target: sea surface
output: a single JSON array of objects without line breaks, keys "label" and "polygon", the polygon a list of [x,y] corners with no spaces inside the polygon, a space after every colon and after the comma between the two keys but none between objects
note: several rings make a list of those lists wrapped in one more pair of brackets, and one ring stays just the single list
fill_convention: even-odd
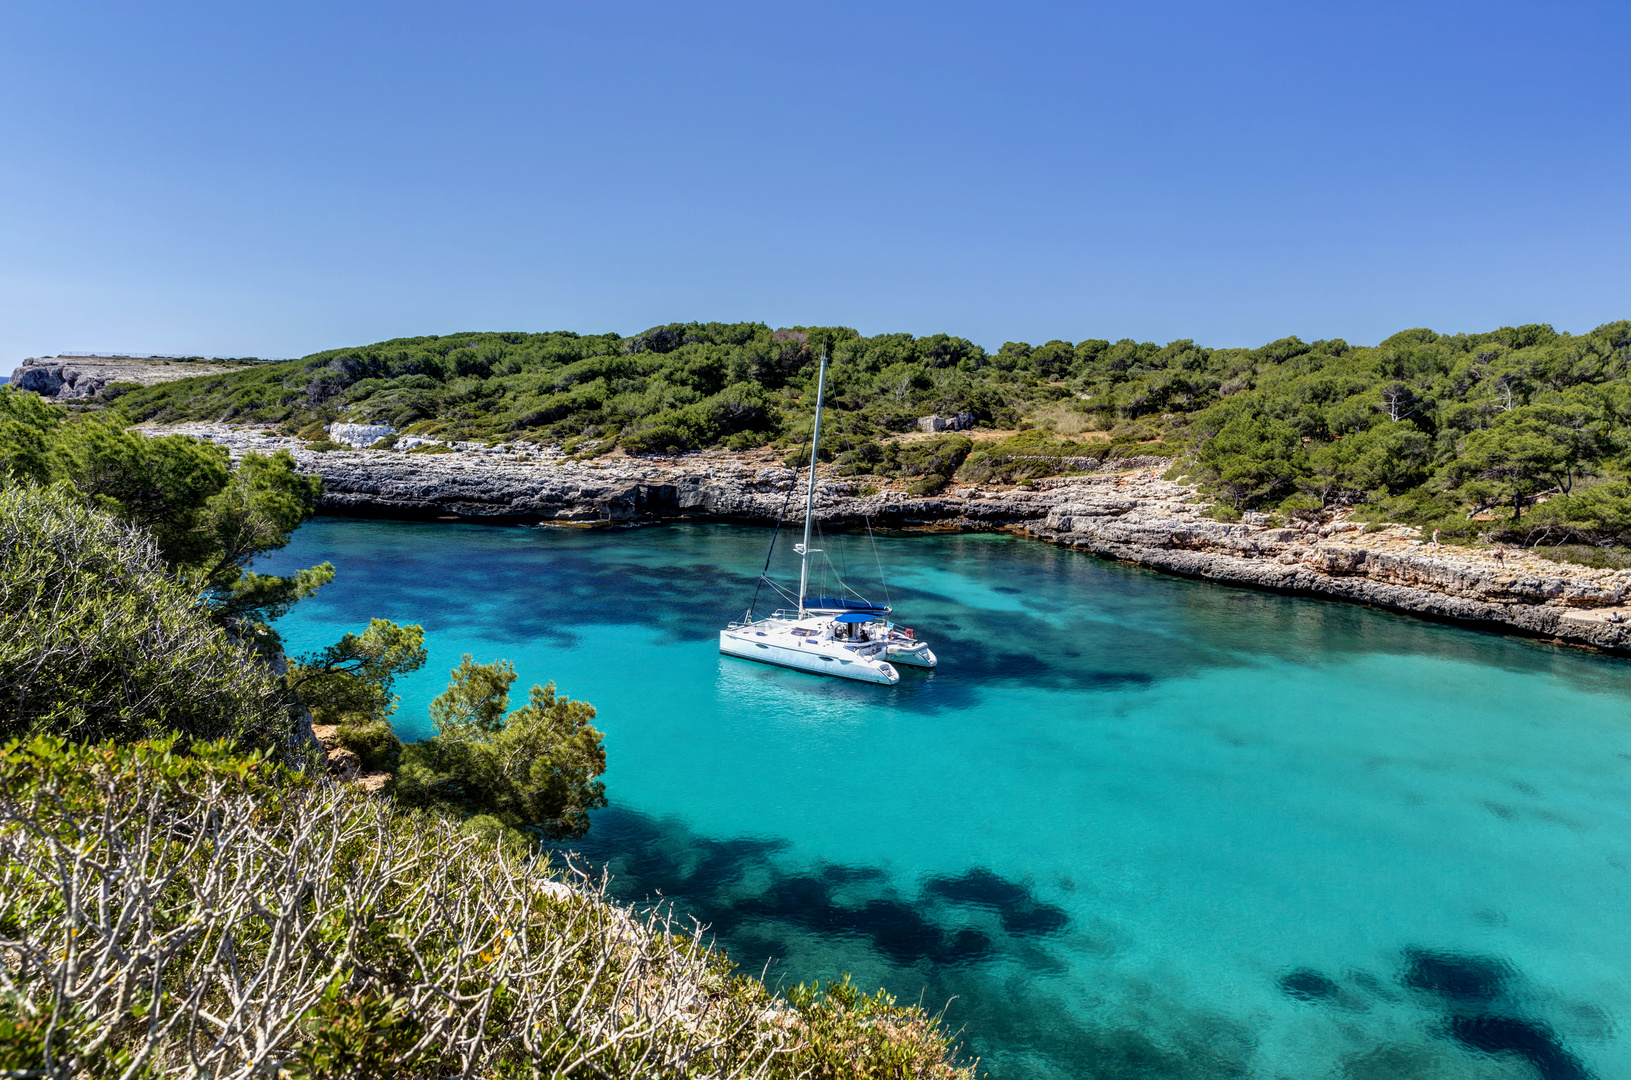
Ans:
[{"label": "sea surface", "polygon": [[314,649],[378,616],[425,626],[431,662],[402,683],[397,725],[406,739],[430,734],[426,708],[463,652],[516,664],[518,706],[534,681],[595,704],[609,755],[608,806],[573,850],[611,870],[620,897],[669,900],[706,923],[743,967],[785,984],[850,975],[940,1011],[992,1078],[1631,1078],[1631,662],[1335,604],[1175,579],[998,534],[826,539],[825,547],[853,585],[877,600],[881,566],[898,620],[932,643],[942,665],[932,674],[908,668],[895,688],[845,682],[719,656],[716,631],[749,606],[770,530],[705,524],[612,531],[318,519],[257,569],[277,571],[332,560],[338,578],[279,624],[293,652]]}]

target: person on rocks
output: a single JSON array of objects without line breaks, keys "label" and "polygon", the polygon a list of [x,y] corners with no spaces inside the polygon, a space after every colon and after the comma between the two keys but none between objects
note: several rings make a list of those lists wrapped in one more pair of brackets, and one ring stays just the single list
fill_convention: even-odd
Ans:
[{"label": "person on rocks", "polygon": [[1435,549],[1440,548],[1440,529],[1434,528],[1432,535],[1432,544]]}]

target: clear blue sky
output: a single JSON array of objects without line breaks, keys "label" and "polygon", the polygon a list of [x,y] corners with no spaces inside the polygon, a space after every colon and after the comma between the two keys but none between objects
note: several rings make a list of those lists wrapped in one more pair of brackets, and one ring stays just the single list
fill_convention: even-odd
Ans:
[{"label": "clear blue sky", "polygon": [[1574,331],[1631,315],[1631,4],[1619,3],[808,3],[108,3],[0,0],[0,367],[26,355],[77,349],[285,356],[395,336],[477,329],[634,331],[669,320],[748,320],[962,334],[982,344],[1096,337],[1256,344],[1289,334],[1369,343],[1407,326],[1466,331],[1540,320]]}]

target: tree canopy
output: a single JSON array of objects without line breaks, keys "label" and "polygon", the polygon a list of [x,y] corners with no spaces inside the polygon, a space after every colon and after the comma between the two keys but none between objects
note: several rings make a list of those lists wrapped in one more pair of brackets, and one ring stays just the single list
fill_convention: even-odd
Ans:
[{"label": "tree canopy", "polygon": [[[922,494],[952,478],[1005,483],[1063,470],[1091,454],[1167,454],[1189,461],[1188,475],[1222,497],[1223,512],[1304,512],[1357,503],[1394,518],[1456,527],[1501,509],[1481,530],[1529,536],[1523,520],[1540,499],[1569,505],[1591,485],[1631,475],[1631,321],[1618,321],[1576,335],[1539,323],[1454,335],[1411,328],[1372,346],[1288,337],[1254,348],[1212,348],[1184,339],[1165,344],[1096,338],[1004,343],[995,353],[953,335],[861,334],[848,328],[678,322],[635,334],[469,333],[395,340],[132,391],[120,400],[141,420],[260,420],[314,438],[333,420],[375,421],[440,438],[553,442],[575,452],[664,452],[716,446],[797,445],[808,437],[818,357],[826,349],[832,360],[821,454],[854,473],[904,477]],[[1019,429],[1031,442],[945,446],[925,469],[890,437],[934,414],[967,413],[980,428]],[[1589,531],[1596,542],[1622,542],[1630,536]],[[19,443],[12,453],[27,461],[39,450]]]}]

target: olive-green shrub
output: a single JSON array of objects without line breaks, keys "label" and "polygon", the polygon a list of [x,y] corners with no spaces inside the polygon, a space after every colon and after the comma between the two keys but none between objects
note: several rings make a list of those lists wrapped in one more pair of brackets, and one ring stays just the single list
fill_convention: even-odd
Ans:
[{"label": "olive-green shrub", "polygon": [[222,630],[194,593],[174,578],[149,535],[88,505],[87,499],[65,485],[46,487],[0,481],[0,739],[48,732],[76,739],[135,738],[178,731],[189,740],[231,739],[237,747],[285,753],[290,749],[291,722],[277,678],[256,650]]},{"label": "olive-green shrub", "polygon": [[260,756],[235,756],[225,744],[195,744],[191,757],[175,753],[175,741],[89,745],[40,738],[0,750],[0,1071],[34,1077],[187,1075],[227,1080],[267,1077],[423,1080],[445,1077],[763,1078],[972,1080],[934,1018],[843,984],[776,997],[708,944],[702,928],[665,909],[634,909],[610,902],[599,880],[347,787],[313,782]]}]

